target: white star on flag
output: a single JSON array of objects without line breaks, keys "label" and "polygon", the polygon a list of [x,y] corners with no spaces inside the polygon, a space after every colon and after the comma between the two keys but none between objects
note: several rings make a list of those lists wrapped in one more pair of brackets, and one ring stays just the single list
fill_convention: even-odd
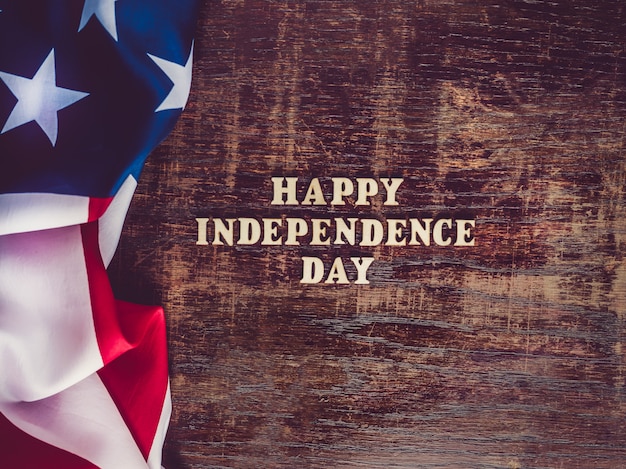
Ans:
[{"label": "white star on flag", "polygon": [[78,31],[80,32],[87,24],[91,17],[95,15],[105,29],[114,39],[117,43],[118,38],[117,33],[115,11],[115,2],[118,0],[85,0],[85,2],[82,13],[80,25]]},{"label": "white star on flag", "polygon": [[173,109],[184,109],[190,93],[192,74],[193,43],[185,65],[183,66],[149,54],[148,55],[167,76],[173,82],[173,86],[169,93],[163,101],[154,112]]},{"label": "white star on flag", "polygon": [[54,54],[53,48],[45,60],[31,79],[7,73],[0,71],[0,78],[8,87],[18,101],[8,118],[0,134],[4,133],[29,122],[35,121],[48,137],[53,146],[55,146],[58,133],[58,119],[57,112],[71,105],[90,94],[56,86],[56,76]]}]

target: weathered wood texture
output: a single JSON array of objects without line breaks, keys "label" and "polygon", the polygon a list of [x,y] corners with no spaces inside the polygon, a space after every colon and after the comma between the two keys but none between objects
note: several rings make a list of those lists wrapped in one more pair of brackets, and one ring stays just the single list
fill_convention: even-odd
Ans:
[{"label": "weathered wood texture", "polygon": [[[626,310],[625,136],[626,94],[626,6],[620,1],[497,1],[441,0],[333,1],[211,0],[203,6],[196,43],[195,79],[190,103],[171,137],[151,156],[140,183],[111,273],[117,291],[124,299],[164,304],[168,318],[174,412],[164,456],[168,469],[281,467],[288,468],[370,467],[471,468],[626,468],[625,314]],[[351,216],[468,216],[477,219],[475,248],[426,247],[196,246],[196,217]],[[271,207],[271,175],[327,178],[333,176],[403,176],[406,181],[398,193],[399,207],[383,207],[379,197],[373,207]],[[369,286],[300,285],[301,255],[345,256],[374,255]]]}]

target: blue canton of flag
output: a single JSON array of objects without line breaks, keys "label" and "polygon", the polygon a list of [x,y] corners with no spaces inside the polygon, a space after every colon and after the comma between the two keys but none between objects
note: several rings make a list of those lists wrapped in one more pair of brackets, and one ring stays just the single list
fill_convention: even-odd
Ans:
[{"label": "blue canton of flag", "polygon": [[192,44],[196,15],[196,2],[188,0],[155,1],[151,0],[16,0],[2,2],[0,17],[0,156],[3,165],[0,174],[0,193],[40,192],[102,197],[113,196],[129,175],[137,177],[147,155],[170,131],[186,102],[191,82]]}]

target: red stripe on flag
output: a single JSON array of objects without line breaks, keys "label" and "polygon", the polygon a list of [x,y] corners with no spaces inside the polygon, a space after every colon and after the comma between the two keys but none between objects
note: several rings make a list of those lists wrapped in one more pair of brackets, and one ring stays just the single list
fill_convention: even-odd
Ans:
[{"label": "red stripe on flag", "polygon": [[99,469],[94,465],[81,458],[33,437],[16,427],[0,413],[0,439],[3,450],[0,456],[0,466],[4,469],[39,469],[48,468],[79,469]]},{"label": "red stripe on flag", "polygon": [[168,386],[168,366],[166,328],[163,310],[159,307],[137,305],[119,301],[114,299],[107,273],[100,255],[98,240],[98,221],[81,225],[81,230],[96,336],[105,367],[97,372],[120,412],[144,457],[148,458],[159,422]]},{"label": "red stripe on flag", "polygon": [[89,197],[88,218],[88,222],[94,221],[98,219],[102,216],[109,206],[113,200],[113,197],[105,198],[99,198]]},{"label": "red stripe on flag", "polygon": [[161,307],[139,305],[118,301],[117,309],[124,334],[133,348],[97,372],[114,401],[145,458],[148,458],[158,426],[168,387],[168,372],[166,328],[164,314]]},{"label": "red stripe on flag", "polygon": [[105,365],[132,348],[121,331],[114,298],[107,273],[101,257],[98,241],[98,221],[81,225],[81,231],[84,255],[88,279],[94,325],[99,348],[103,361]]}]

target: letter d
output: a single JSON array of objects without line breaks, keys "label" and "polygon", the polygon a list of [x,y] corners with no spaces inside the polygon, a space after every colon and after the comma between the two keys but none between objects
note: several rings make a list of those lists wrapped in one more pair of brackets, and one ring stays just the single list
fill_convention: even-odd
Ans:
[{"label": "letter d", "polygon": [[319,283],[322,279],[324,275],[324,265],[322,260],[316,257],[302,257],[303,265],[303,271],[302,278],[299,283],[312,284]]}]

